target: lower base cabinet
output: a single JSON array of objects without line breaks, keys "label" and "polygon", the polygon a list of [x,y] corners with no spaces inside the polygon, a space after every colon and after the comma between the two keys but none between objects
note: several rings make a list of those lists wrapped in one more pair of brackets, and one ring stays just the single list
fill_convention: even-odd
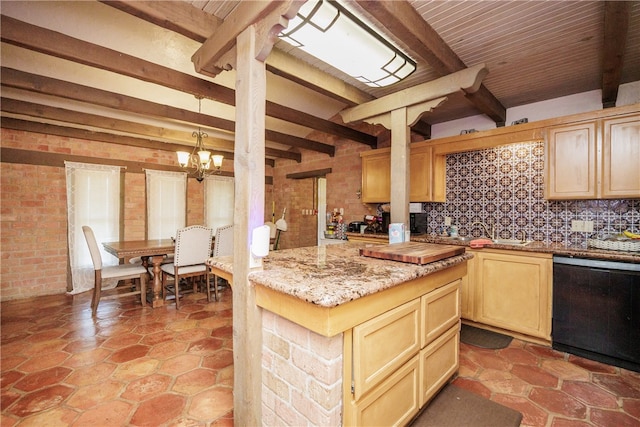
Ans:
[{"label": "lower base cabinet", "polygon": [[468,264],[467,276],[462,280],[462,318],[476,322],[549,342],[551,338],[552,273],[553,272],[552,254],[531,252],[517,253],[513,251],[492,249],[470,250],[475,256]]},{"label": "lower base cabinet", "polygon": [[385,426],[406,425],[418,412],[420,408],[419,390],[420,372],[420,358],[416,355],[375,388],[359,400],[351,402],[351,408],[354,413],[354,426]]},{"label": "lower base cabinet", "polygon": [[420,406],[424,406],[444,386],[457,370],[459,366],[459,356],[460,326],[457,324],[444,333],[436,340],[420,352],[421,382],[421,394]]},{"label": "lower base cabinet", "polygon": [[350,333],[345,333],[345,350],[350,356],[345,359],[345,378],[352,378],[352,390],[344,398],[344,424],[361,426],[406,425],[455,373],[459,366],[460,298],[460,280],[458,279],[423,296],[382,314],[354,328]]}]

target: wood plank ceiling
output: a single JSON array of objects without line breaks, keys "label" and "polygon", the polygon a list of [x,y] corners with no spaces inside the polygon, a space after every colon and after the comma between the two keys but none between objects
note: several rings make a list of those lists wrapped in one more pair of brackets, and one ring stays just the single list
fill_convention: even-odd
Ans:
[{"label": "wood plank ceiling", "polygon": [[[267,164],[279,158],[301,161],[300,148],[333,155],[332,137],[349,139],[375,148],[381,128],[364,127],[359,129],[340,123],[338,111],[430,80],[484,62],[490,71],[480,91],[469,96],[453,95],[443,106],[430,113],[412,130],[425,137],[430,137],[430,125],[484,113],[499,126],[504,125],[507,108],[602,88],[603,106],[614,106],[619,84],[640,81],[640,2],[489,1],[473,2],[443,1],[355,1],[347,4],[416,60],[418,70],[404,81],[386,88],[370,88],[280,41],[268,59]],[[237,11],[240,1],[196,1],[3,2],[1,27],[2,55],[2,126],[171,151],[193,145],[192,130],[201,125],[209,135],[206,145],[232,159],[234,120],[234,71],[225,71],[214,77],[196,73],[190,59],[200,45]],[[195,96],[204,96],[200,113]]]}]

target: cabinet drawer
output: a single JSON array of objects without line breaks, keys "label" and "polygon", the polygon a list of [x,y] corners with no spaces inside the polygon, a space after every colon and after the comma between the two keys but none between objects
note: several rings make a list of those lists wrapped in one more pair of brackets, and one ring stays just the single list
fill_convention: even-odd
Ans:
[{"label": "cabinet drawer", "polygon": [[458,370],[459,364],[459,343],[460,323],[458,322],[424,349],[420,353],[420,394],[421,398],[420,403],[421,407],[429,401],[437,392],[451,377]]},{"label": "cabinet drawer", "polygon": [[387,426],[406,425],[419,410],[419,381],[420,361],[418,355],[416,355],[362,399],[358,402],[350,401],[350,408],[355,426]]},{"label": "cabinet drawer", "polygon": [[427,345],[452,326],[458,323],[461,314],[460,303],[460,288],[461,280],[458,279],[426,295],[421,298],[422,309],[421,310],[421,323],[422,327],[421,348]]},{"label": "cabinet drawer", "polygon": [[420,311],[420,299],[415,299],[364,323],[355,327],[353,331],[353,376],[355,392],[354,396],[356,400],[395,371],[420,350],[420,335],[419,331]]}]

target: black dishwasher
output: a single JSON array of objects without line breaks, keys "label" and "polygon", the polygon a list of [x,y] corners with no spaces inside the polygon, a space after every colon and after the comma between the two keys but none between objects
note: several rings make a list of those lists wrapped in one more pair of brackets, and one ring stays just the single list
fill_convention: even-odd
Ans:
[{"label": "black dishwasher", "polygon": [[640,264],[554,256],[553,269],[553,298],[552,345],[555,349],[612,365],[640,372]]}]

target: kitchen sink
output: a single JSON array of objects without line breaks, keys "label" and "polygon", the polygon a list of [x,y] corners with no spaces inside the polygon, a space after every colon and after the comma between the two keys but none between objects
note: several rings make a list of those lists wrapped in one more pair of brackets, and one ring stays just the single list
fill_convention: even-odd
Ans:
[{"label": "kitchen sink", "polygon": [[531,241],[526,241],[515,239],[493,239],[493,243],[495,244],[504,245],[521,246],[525,246],[533,242]]}]

